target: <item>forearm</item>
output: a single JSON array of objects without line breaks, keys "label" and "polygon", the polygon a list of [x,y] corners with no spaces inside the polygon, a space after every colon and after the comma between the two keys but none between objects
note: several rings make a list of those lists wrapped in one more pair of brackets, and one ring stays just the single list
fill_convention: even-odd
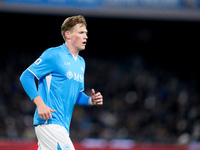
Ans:
[{"label": "forearm", "polygon": [[46,105],[45,104],[41,97],[39,96],[38,96],[34,98],[33,101],[37,107],[38,109],[38,114],[40,118],[46,120],[47,118],[47,120],[51,118],[52,118],[52,114],[50,114],[56,112],[56,110],[52,110],[51,108]]},{"label": "forearm", "polygon": [[91,105],[89,103],[90,96],[87,96],[84,92],[80,92],[78,96],[78,98],[76,102],[77,105],[87,106]]},{"label": "forearm", "polygon": [[44,107],[45,105],[45,104],[41,97],[39,96],[38,96],[34,98],[33,101],[37,107]]}]

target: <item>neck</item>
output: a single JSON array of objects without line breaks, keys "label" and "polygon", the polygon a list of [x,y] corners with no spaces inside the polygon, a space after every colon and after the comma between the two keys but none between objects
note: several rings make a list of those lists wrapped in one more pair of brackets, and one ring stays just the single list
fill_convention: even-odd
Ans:
[{"label": "neck", "polygon": [[69,43],[68,45],[66,41],[65,44],[69,51],[71,53],[75,60],[76,60],[79,53],[79,51],[72,46],[71,47]]}]

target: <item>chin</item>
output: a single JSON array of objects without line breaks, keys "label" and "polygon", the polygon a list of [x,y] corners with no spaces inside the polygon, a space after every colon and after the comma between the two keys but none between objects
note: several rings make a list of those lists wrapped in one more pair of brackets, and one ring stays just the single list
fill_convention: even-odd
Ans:
[{"label": "chin", "polygon": [[81,51],[85,50],[85,47],[81,48],[78,50]]},{"label": "chin", "polygon": [[85,48],[83,49],[79,49],[79,51],[81,51],[85,50]]}]

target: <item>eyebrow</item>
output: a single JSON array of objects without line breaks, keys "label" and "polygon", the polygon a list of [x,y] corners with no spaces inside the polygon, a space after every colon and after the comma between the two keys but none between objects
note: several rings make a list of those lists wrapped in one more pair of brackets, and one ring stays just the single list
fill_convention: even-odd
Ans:
[{"label": "eyebrow", "polygon": [[87,29],[86,31],[80,31],[80,33],[84,33],[88,34],[88,33]]}]

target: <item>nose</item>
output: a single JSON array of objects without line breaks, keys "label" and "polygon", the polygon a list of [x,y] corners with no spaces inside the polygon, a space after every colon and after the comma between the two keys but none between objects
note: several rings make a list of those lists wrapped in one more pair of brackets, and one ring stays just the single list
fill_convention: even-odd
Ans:
[{"label": "nose", "polygon": [[88,37],[86,33],[85,35],[85,39],[88,39]]}]

